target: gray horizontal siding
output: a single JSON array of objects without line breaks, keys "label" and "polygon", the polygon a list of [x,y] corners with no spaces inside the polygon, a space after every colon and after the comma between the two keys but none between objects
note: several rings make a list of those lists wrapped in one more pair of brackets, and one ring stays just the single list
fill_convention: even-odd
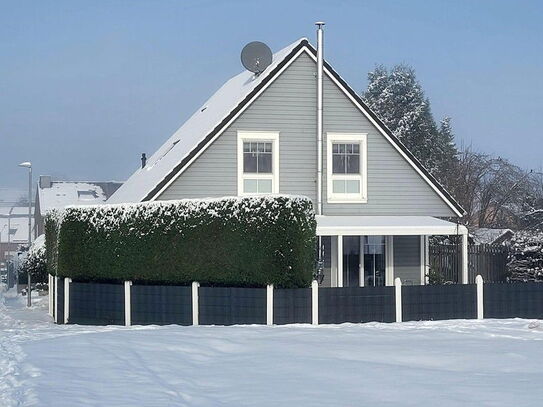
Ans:
[{"label": "gray horizontal siding", "polygon": [[421,281],[420,236],[394,236],[393,241],[393,260],[394,278],[399,277],[404,285],[419,285]]},{"label": "gray horizontal siding", "polygon": [[304,54],[297,59],[207,150],[161,195],[159,199],[175,199],[237,195],[237,131],[280,131],[280,162],[279,189],[281,193],[304,195],[316,200],[316,145],[315,141],[316,127],[316,112],[314,65],[308,56]]},{"label": "gray horizontal siding", "polygon": [[[237,194],[237,130],[274,131],[280,132],[280,193],[305,195],[316,202],[316,93],[315,62],[303,53],[283,73],[189,168],[162,193],[159,199],[172,199],[214,197]],[[394,148],[377,130],[331,80],[324,78],[324,132],[359,132],[368,134],[368,202],[363,204],[326,203],[326,133],[324,143],[323,194],[324,215],[411,215],[454,216],[453,212]]]}]

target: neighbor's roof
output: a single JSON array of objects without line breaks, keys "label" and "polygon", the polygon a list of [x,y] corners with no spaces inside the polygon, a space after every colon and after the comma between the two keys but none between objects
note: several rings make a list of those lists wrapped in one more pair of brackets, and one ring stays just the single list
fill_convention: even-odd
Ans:
[{"label": "neighbor's roof", "polygon": [[97,182],[63,181],[52,181],[51,187],[38,187],[39,206],[41,216],[45,215],[47,211],[63,208],[68,205],[92,205],[104,203],[121,184],[117,182]]},{"label": "neighbor's roof", "polygon": [[471,234],[475,243],[482,244],[499,244],[506,240],[510,239],[515,233],[510,229],[504,228],[501,229],[497,228],[477,228],[470,231],[470,235]]},{"label": "neighbor's roof", "polygon": [[[305,37],[291,44],[273,55],[272,63],[264,72],[257,76],[246,70],[228,81],[183,124],[157,152],[150,157],[145,168],[140,168],[113,194],[107,203],[133,203],[154,199],[165,186],[174,179],[175,175],[218,133],[223,130],[234,117],[263,89],[300,50],[305,48],[315,59],[316,50]],[[328,63],[324,61],[325,72],[335,80],[345,92],[376,125],[381,132],[435,190],[457,215],[465,214],[464,210],[445,189],[424,167],[414,156],[392,133],[345,81],[337,73]]]},{"label": "neighbor's roof", "polygon": [[231,111],[243,102],[246,97],[294,50],[307,40],[302,38],[274,54],[271,65],[261,74],[256,76],[249,71],[245,71],[230,79],[187,120],[148,160],[145,168],[139,169],[113,194],[107,203],[129,203],[140,202],[146,199],[149,193],[175,169],[180,162],[201,142],[205,139],[208,134],[221,124],[224,119],[228,117]]}]

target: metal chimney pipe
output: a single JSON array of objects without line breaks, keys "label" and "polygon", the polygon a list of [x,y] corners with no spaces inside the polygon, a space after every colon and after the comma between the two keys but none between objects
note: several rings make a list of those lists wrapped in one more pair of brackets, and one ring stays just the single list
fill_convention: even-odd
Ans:
[{"label": "metal chimney pipe", "polygon": [[141,168],[143,169],[146,165],[147,158],[146,157],[146,153],[142,153],[141,158]]},{"label": "metal chimney pipe", "polygon": [[324,22],[316,22],[317,30],[317,215],[322,215],[322,187],[323,147],[323,30]]}]

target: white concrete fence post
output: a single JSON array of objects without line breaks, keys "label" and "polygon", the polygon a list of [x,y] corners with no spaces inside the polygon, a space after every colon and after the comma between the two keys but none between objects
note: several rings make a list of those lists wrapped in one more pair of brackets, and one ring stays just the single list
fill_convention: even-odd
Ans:
[{"label": "white concrete fence post", "polygon": [[484,283],[483,279],[481,275],[477,275],[475,280],[477,288],[477,319],[484,319]]},{"label": "white concrete fence post", "polygon": [[398,276],[394,281],[395,291],[395,300],[396,318],[396,322],[402,322],[402,285],[401,280]]},{"label": "white concrete fence post", "polygon": [[53,283],[54,285],[53,276],[50,274],[48,274],[48,315],[53,316],[54,312],[53,307],[53,296],[54,288]]},{"label": "white concrete fence post", "polygon": [[274,285],[272,284],[268,284],[267,287],[267,310],[266,317],[267,325],[273,325],[273,311],[274,289]]},{"label": "white concrete fence post", "polygon": [[67,324],[69,320],[69,313],[70,293],[70,287],[71,279],[67,277],[65,277],[64,282],[64,324]]},{"label": "white concrete fence post", "polygon": [[125,281],[124,284],[124,297],[125,319],[125,326],[131,326],[131,291],[132,281]]},{"label": "white concrete fence post", "polygon": [[193,325],[197,326],[198,324],[199,326],[199,286],[200,286],[198,282],[193,282],[192,285],[192,317]]},{"label": "white concrete fence post", "polygon": [[58,276],[55,276],[54,279],[54,315],[53,315],[55,324],[56,323],[59,323],[58,318]]},{"label": "white concrete fence post", "polygon": [[314,325],[318,325],[319,323],[319,314],[318,310],[319,306],[318,301],[318,282],[315,280],[313,280],[311,285],[312,293],[312,324]]}]

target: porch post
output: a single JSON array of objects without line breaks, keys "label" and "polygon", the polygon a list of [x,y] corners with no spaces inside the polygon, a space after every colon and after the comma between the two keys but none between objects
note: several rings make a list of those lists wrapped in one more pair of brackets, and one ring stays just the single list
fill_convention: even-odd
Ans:
[{"label": "porch post", "polygon": [[462,239],[461,237],[462,243],[462,284],[468,284],[468,236],[467,229],[465,229],[462,233]]},{"label": "porch post", "polygon": [[339,287],[343,287],[343,236],[338,234],[337,239],[337,286]]}]

